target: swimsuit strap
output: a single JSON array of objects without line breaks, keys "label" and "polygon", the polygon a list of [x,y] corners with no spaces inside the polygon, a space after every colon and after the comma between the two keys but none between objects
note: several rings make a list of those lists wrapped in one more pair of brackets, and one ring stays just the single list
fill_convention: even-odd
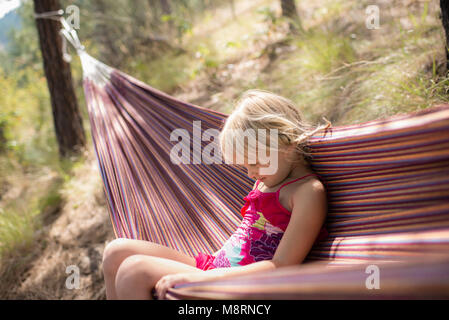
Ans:
[{"label": "swimsuit strap", "polygon": [[317,175],[314,173],[310,173],[312,174],[308,174],[304,176],[293,180],[285,183],[279,187],[279,188],[276,192],[278,195],[280,191],[284,186],[285,186],[291,183],[295,182],[308,176],[314,175],[315,176]]}]

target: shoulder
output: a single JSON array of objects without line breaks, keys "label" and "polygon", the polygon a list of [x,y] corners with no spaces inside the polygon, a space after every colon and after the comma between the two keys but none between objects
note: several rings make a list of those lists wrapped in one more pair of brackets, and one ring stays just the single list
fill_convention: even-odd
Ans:
[{"label": "shoulder", "polygon": [[292,183],[283,188],[280,197],[280,202],[285,201],[289,205],[285,207],[291,212],[294,207],[296,203],[305,201],[304,199],[312,198],[316,200],[327,201],[326,190],[322,182],[317,178],[313,176],[300,180]]},{"label": "shoulder", "polygon": [[307,179],[304,183],[296,185],[294,191],[295,192],[313,191],[316,192],[326,192],[326,190],[323,183],[317,178],[313,176]]},{"label": "shoulder", "polygon": [[291,200],[293,207],[297,202],[310,201],[326,202],[327,198],[326,188],[322,182],[318,178],[314,177],[311,177],[302,183],[298,184],[294,183],[291,192]]}]

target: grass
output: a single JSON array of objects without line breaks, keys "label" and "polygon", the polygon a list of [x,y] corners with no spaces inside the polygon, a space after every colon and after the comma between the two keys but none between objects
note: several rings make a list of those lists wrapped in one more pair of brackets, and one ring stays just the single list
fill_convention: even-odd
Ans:
[{"label": "grass", "polygon": [[37,190],[33,190],[33,194],[25,195],[26,202],[21,199],[15,199],[7,203],[4,208],[0,208],[0,257],[10,255],[17,251],[26,250],[33,245],[37,235],[36,231],[43,229],[43,219],[46,213],[50,213],[58,209],[63,200],[59,192],[62,182],[57,179],[50,182],[46,189],[37,192]]},{"label": "grass", "polygon": [[72,178],[72,171],[83,165],[86,160],[82,157],[75,160],[71,159],[60,160],[58,166],[43,166],[24,171],[20,164],[10,159],[7,163],[2,157],[2,184],[6,186],[7,192],[3,196],[0,202],[0,258],[8,256],[20,255],[34,247],[36,240],[45,229],[47,225],[57,218],[65,198],[63,192],[64,186],[70,185]]},{"label": "grass", "polygon": [[229,5],[217,8],[213,13],[207,11],[192,29],[183,36],[183,52],[174,51],[161,54],[158,59],[136,61],[132,56],[127,63],[127,67],[123,68],[124,71],[160,90],[170,93],[189,81],[194,80],[202,74],[212,74],[231,61],[241,59],[244,55],[254,52],[253,45],[264,38],[267,32],[264,17],[258,10],[262,7],[273,7],[273,2],[266,0],[259,0],[251,2],[236,1],[236,9],[239,13],[236,20],[232,17]]},{"label": "grass", "polygon": [[391,16],[382,15],[382,30],[368,30],[364,25],[364,20],[353,21],[349,29],[346,23],[348,17],[363,13],[363,7],[359,4],[335,1],[329,10],[317,10],[311,14],[317,21],[305,21],[307,33],[291,38],[290,43],[295,49],[278,56],[267,72],[251,82],[245,84],[245,88],[260,87],[277,92],[293,99],[308,118],[313,122],[319,122],[323,114],[336,125],[353,124],[380,118],[384,118],[399,112],[404,113],[430,107],[436,104],[449,102],[448,91],[448,79],[444,70],[444,46],[441,22],[438,17],[438,5],[426,3],[416,3],[412,10],[405,7],[394,11]]},{"label": "grass", "polygon": [[3,256],[11,252],[15,249],[26,246],[31,244],[36,226],[33,221],[33,216],[35,216],[36,212],[31,213],[29,212],[19,215],[12,210],[8,210],[0,209],[0,227],[2,231],[0,234],[0,255]]},{"label": "grass", "polygon": [[[144,66],[139,66],[134,74],[154,86],[170,92],[179,85],[205,74],[213,78],[228,65],[243,60],[257,60],[267,44],[286,39],[291,49],[274,57],[271,66],[255,77],[241,77],[237,81],[225,83],[223,90],[233,90],[232,95],[220,94],[220,110],[229,114],[233,107],[233,102],[238,94],[249,88],[260,88],[273,91],[291,98],[312,122],[318,122],[324,114],[336,125],[354,124],[379,118],[384,118],[399,112],[409,112],[448,102],[448,81],[442,66],[444,61],[443,31],[438,15],[439,8],[436,3],[412,1],[409,6],[381,7],[382,15],[380,30],[368,30],[363,17],[368,1],[355,2],[322,0],[314,4],[299,2],[298,7],[303,19],[306,32],[297,36],[286,36],[282,29],[282,20],[278,19],[280,9],[273,2],[261,1],[244,9],[235,21],[228,15],[216,12],[213,19],[208,15],[194,27],[192,33],[186,35],[184,41],[187,53],[176,57],[165,56]],[[147,75],[152,72],[156,77]]]}]

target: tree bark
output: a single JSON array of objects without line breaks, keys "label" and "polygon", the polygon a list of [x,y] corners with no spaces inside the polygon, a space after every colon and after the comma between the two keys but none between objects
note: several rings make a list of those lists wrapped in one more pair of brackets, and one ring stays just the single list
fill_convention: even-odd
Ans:
[{"label": "tree bark", "polygon": [[[53,114],[53,118],[60,156],[65,158],[74,155],[80,155],[86,144],[86,140],[82,120],[73,86],[70,65],[63,60],[62,45],[61,37],[59,33],[61,26],[60,22],[48,19],[44,19],[38,18],[36,22],[42,54],[45,73],[50,94]],[[35,13],[40,13],[61,10],[59,0],[34,0]]]},{"label": "tree bark", "polygon": [[6,139],[4,131],[5,127],[4,123],[2,122],[0,122],[0,154],[4,152],[6,148],[7,139]]},{"label": "tree bark", "polygon": [[163,14],[167,15],[171,15],[172,13],[172,11],[170,3],[168,0],[160,0],[160,4],[162,9]]},{"label": "tree bark", "polygon": [[230,0],[230,3],[232,15],[234,20],[237,18],[236,13],[235,5],[235,1],[234,0]]},{"label": "tree bark", "polygon": [[302,30],[302,28],[300,22],[300,18],[297,12],[297,9],[295,4],[295,0],[281,0],[281,4],[282,16],[285,17],[290,20],[289,25],[290,31],[296,33],[300,30]]},{"label": "tree bark", "polygon": [[440,0],[441,16],[443,26],[445,31],[446,39],[445,50],[446,48],[446,67],[448,71],[449,69],[449,19],[449,1],[447,0]]}]

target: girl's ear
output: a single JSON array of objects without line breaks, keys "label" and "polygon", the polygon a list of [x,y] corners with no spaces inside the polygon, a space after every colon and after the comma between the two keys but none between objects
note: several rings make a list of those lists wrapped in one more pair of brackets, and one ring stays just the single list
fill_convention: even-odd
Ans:
[{"label": "girl's ear", "polygon": [[298,145],[294,144],[292,144],[288,146],[287,145],[286,150],[288,150],[288,158],[293,162],[299,164],[307,165],[307,162],[304,156],[300,151],[298,148]]},{"label": "girl's ear", "polygon": [[296,154],[297,145],[295,144],[291,144],[287,146],[286,145],[286,149],[289,154],[294,155]]},{"label": "girl's ear", "polygon": [[297,158],[297,152],[296,147],[294,144],[290,144],[282,147],[282,151],[285,157],[291,161],[292,161]]}]

